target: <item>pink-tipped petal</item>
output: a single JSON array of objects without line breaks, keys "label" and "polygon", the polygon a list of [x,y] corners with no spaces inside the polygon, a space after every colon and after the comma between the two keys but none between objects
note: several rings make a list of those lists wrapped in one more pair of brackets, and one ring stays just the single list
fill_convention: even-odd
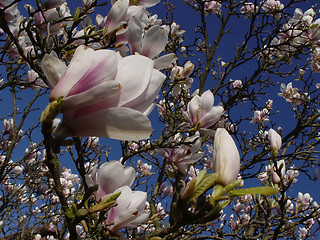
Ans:
[{"label": "pink-tipped petal", "polygon": [[114,81],[107,81],[88,90],[71,96],[65,97],[63,105],[62,112],[69,111],[76,108],[87,106],[97,103],[108,97],[110,97],[116,94],[120,91],[121,87],[121,86],[118,82]]}]

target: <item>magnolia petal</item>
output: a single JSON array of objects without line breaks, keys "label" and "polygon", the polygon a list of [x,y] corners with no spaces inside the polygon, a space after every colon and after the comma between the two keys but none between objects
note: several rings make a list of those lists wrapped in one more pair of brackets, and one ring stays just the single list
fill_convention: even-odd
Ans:
[{"label": "magnolia petal", "polygon": [[[116,61],[117,57],[115,51],[106,50],[102,50],[96,51],[90,50],[88,52],[86,61],[90,62],[89,66],[87,62],[88,68],[84,75],[80,79],[71,89],[68,96],[78,94],[96,86],[107,81],[114,80],[116,76],[117,72],[117,68],[118,66]],[[78,69],[73,66],[75,72]],[[84,67],[80,65],[76,67]]]},{"label": "magnolia petal", "polygon": [[141,224],[142,223],[146,222],[149,216],[149,213],[145,212],[143,213],[138,216],[127,225],[128,226],[133,227]]},{"label": "magnolia petal", "polygon": [[151,7],[155,5],[161,1],[159,0],[140,0],[139,3],[140,4],[145,7]]},{"label": "magnolia petal", "polygon": [[214,98],[213,93],[209,90],[208,90],[202,94],[201,97],[201,116],[200,116],[201,118],[211,110],[213,106],[214,102]]},{"label": "magnolia petal", "polygon": [[122,20],[124,20],[129,4],[129,0],[118,0],[111,8],[109,12],[107,17],[106,24],[108,27],[108,32],[109,32],[115,28]]},{"label": "magnolia petal", "polygon": [[149,116],[150,114],[153,110],[156,105],[157,104],[153,103],[144,111],[143,112],[144,115]]},{"label": "magnolia petal", "polygon": [[151,27],[146,33],[143,39],[142,43],[142,47],[140,53],[145,56],[152,58],[156,56],[161,53],[164,49],[168,41],[168,36],[166,30],[162,27],[158,25]]},{"label": "magnolia petal", "polygon": [[132,101],[124,105],[124,106],[132,108],[137,110],[141,112],[144,112],[148,110],[153,103],[159,92],[163,83],[166,78],[164,74],[157,70],[153,69],[152,72],[152,76],[148,86],[144,92],[138,97]]},{"label": "magnolia petal", "polygon": [[116,219],[119,216],[126,212],[127,212],[129,206],[130,206],[132,195],[132,190],[127,186],[123,186],[119,188],[113,193],[121,192],[121,193],[117,199],[116,201],[117,205],[115,207],[111,208],[108,214],[107,222],[110,223]]},{"label": "magnolia petal", "polygon": [[126,211],[121,213],[121,214],[117,216],[114,221],[114,225],[111,225],[110,228],[111,231],[117,231],[122,228],[128,226],[129,226],[130,222],[131,222],[137,218],[138,212],[136,209],[126,209]]},{"label": "magnolia petal", "polygon": [[91,105],[99,102],[106,98],[114,95],[120,91],[121,87],[121,86],[118,82],[114,81],[107,81],[103,83],[92,88],[87,91],[79,93],[75,95],[69,96],[64,99],[63,107],[62,112],[71,110],[77,108]]},{"label": "magnolia petal", "polygon": [[227,131],[223,128],[218,128],[215,135],[214,139],[213,156],[214,156],[213,163],[215,162],[215,172],[218,173],[219,179],[219,183],[226,185],[236,180],[238,176],[240,169],[240,158],[238,150],[235,143],[232,138]]},{"label": "magnolia petal", "polygon": [[140,52],[142,39],[142,25],[140,21],[136,17],[132,17],[130,21],[129,20],[128,28],[127,39],[130,47],[131,53],[138,52]]},{"label": "magnolia petal", "polygon": [[199,113],[201,101],[201,99],[199,95],[197,95],[193,97],[188,104],[187,109],[189,116],[191,120],[192,124],[196,124],[199,120]]},{"label": "magnolia petal", "polygon": [[[119,106],[123,106],[127,107],[130,106],[135,105],[135,101],[143,98],[146,94],[146,92],[149,87],[153,71],[153,61],[146,57],[139,55],[132,55],[122,59],[119,63],[118,72],[117,76],[115,80],[121,84],[122,88],[119,95],[112,97],[107,99],[105,103],[111,107]],[[149,107],[151,103],[147,106]]]},{"label": "magnolia petal", "polygon": [[[71,122],[67,126],[75,137],[93,136],[114,138],[120,140],[138,140],[145,139],[149,138],[152,132],[151,122],[149,120],[144,114],[138,111],[129,108],[120,107],[116,108],[109,108],[105,109],[95,112],[77,117],[75,115],[75,119],[64,119],[64,122]],[[78,110],[81,112],[81,109]]]},{"label": "magnolia petal", "polygon": [[46,54],[45,54],[41,62],[41,65],[42,69],[46,76],[50,87],[51,88],[55,87],[66,70],[67,68],[65,64],[58,58],[52,55]]},{"label": "magnolia petal", "polygon": [[130,187],[133,183],[135,179],[136,175],[136,173],[134,169],[135,168],[129,167],[128,167],[124,168],[124,169],[122,185],[126,185]]},{"label": "magnolia petal", "polygon": [[224,108],[221,106],[214,106],[216,107],[212,107],[212,108],[200,121],[202,122],[201,126],[202,128],[206,128],[211,126],[215,124],[221,117],[224,111]]},{"label": "magnolia petal", "polygon": [[186,157],[178,163],[185,164],[190,164],[194,163],[199,160],[199,159],[203,157],[204,153],[203,152],[200,152],[196,153],[192,155]]},{"label": "magnolia petal", "polygon": [[140,212],[144,210],[146,204],[147,194],[146,192],[138,191],[133,191],[132,194],[130,206],[130,208],[132,208],[136,209]]},{"label": "magnolia petal", "polygon": [[107,50],[103,50],[95,51],[82,45],[77,48],[73,57],[66,71],[58,83],[52,91],[49,98],[51,101],[56,99],[61,96],[65,97],[69,95],[73,95],[93,87],[101,83],[106,80],[114,80],[117,72],[117,66],[116,55],[113,51]]},{"label": "magnolia petal", "polygon": [[161,56],[158,58],[154,60],[154,68],[159,70],[162,69],[166,68],[167,67],[176,60],[177,60],[177,56],[173,53],[169,54],[168,54]]},{"label": "magnolia petal", "polygon": [[99,187],[98,192],[98,197],[99,199],[105,195],[108,194],[112,193],[116,190],[123,185],[124,175],[124,168],[120,162],[116,161],[111,161],[102,165],[99,169],[97,179],[98,177],[98,183]]}]

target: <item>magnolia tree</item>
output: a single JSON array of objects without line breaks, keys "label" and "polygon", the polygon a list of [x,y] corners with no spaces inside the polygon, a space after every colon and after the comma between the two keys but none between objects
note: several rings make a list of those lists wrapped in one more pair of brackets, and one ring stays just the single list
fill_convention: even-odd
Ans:
[{"label": "magnolia tree", "polygon": [[[320,130],[319,94],[320,83],[316,80],[320,71],[320,20],[316,6],[301,0],[222,1],[188,0],[183,1],[137,0],[85,0],[69,3],[64,0],[31,1],[13,0],[2,0],[0,4],[1,84],[0,82],[3,126],[0,145],[0,221],[1,239],[263,239],[304,239],[315,236],[319,230],[320,208],[315,199],[318,189],[297,187],[299,182],[309,187],[317,179]],[[195,24],[184,31],[173,19],[187,13]]]}]

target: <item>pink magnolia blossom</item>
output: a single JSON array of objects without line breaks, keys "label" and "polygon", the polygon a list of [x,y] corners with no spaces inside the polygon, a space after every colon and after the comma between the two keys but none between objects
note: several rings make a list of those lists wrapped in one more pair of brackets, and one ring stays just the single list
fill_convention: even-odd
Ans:
[{"label": "pink magnolia blossom", "polygon": [[[42,34],[47,31],[48,24],[46,23],[49,21],[54,21],[62,18],[66,18],[71,16],[70,11],[67,5],[67,3],[63,3],[57,8],[53,7],[53,8],[50,7],[46,10],[42,12],[36,12],[34,15],[35,21],[35,25],[41,29],[40,33],[43,33]],[[70,21],[61,21],[58,23],[50,25],[49,32],[50,30],[50,34],[56,34],[61,35],[64,31],[64,26],[66,25],[70,25],[73,23]],[[56,3],[52,3],[53,4],[60,4],[59,1]],[[50,5],[51,3],[46,2]]]},{"label": "pink magnolia blossom", "polygon": [[278,93],[278,97],[279,96],[283,97],[286,101],[290,103],[294,106],[303,104],[309,100],[309,97],[307,93],[300,93],[298,89],[297,88],[293,88],[292,83],[293,82],[291,82],[286,85],[283,82],[280,87],[281,93]]},{"label": "pink magnolia blossom", "polygon": [[[270,170],[271,175],[271,179],[273,183],[280,183],[282,178],[283,180],[285,176],[285,169],[286,171],[285,162],[284,160],[279,160],[281,161],[277,161],[276,167],[275,165],[271,165]],[[280,176],[279,174],[280,172]]]},{"label": "pink magnolia blossom", "polygon": [[95,194],[97,201],[106,197],[107,195],[112,193],[118,189],[123,186],[131,186],[135,179],[136,171],[131,167],[127,167],[123,166],[120,162],[116,161],[112,161],[105,163],[100,167],[97,172],[96,166],[92,169],[91,173],[86,175],[86,181],[88,186],[90,187],[94,185],[98,185],[98,190]]},{"label": "pink magnolia blossom", "polygon": [[[158,153],[173,163],[174,163],[177,168],[181,173],[186,174],[187,174],[188,167],[187,165],[195,162],[201,158],[204,154],[204,153],[199,151],[199,150],[201,146],[201,141],[199,138],[199,132],[196,133],[196,134],[190,137],[188,137],[185,141],[190,144],[182,144],[178,147],[173,148],[169,148],[157,149]],[[179,135],[178,133],[175,137],[174,141],[178,141],[181,140]]]},{"label": "pink magnolia blossom", "polygon": [[312,52],[311,54],[312,60],[311,65],[311,69],[315,72],[320,72],[320,47],[315,47]]},{"label": "pink magnolia blossom", "polygon": [[275,16],[277,18],[279,18],[281,13],[279,13],[283,10],[284,6],[280,1],[276,0],[264,0],[260,2],[261,6],[261,8],[265,11],[269,13],[276,13]]},{"label": "pink magnolia blossom", "polygon": [[160,186],[160,190],[159,188],[160,193],[162,193],[164,197],[165,197],[173,193],[173,187],[172,185],[168,185],[168,183],[167,182],[163,182]]},{"label": "pink magnolia blossom", "polygon": [[264,111],[260,111],[258,110],[254,111],[254,115],[250,123],[263,123],[269,121],[268,116],[269,112],[266,108],[264,109],[262,110]]},{"label": "pink magnolia blossom", "polygon": [[213,126],[216,122],[218,122],[222,115],[224,111],[223,107],[221,106],[213,106],[214,102],[214,97],[211,91],[208,90],[202,94],[201,97],[199,95],[195,95],[188,104],[187,107],[187,111],[184,111],[183,114],[192,127],[199,126],[199,130],[202,131],[206,132],[210,132],[210,131],[209,127]]},{"label": "pink magnolia blossom", "polygon": [[223,128],[218,128],[215,133],[213,151],[213,164],[215,167],[215,171],[218,175],[218,179],[217,182],[222,185],[227,185],[231,183],[237,179],[240,169],[240,158],[238,150],[236,145],[232,138],[227,131]]},{"label": "pink magnolia blossom", "polygon": [[110,209],[106,222],[106,224],[111,225],[107,227],[111,231],[117,231],[124,227],[131,227],[136,226],[146,221],[149,215],[149,213],[145,211],[147,195],[147,193],[140,191],[133,191],[127,186],[123,186],[113,193],[121,192],[120,196],[116,199],[116,206]]},{"label": "pink magnolia blossom", "polygon": [[255,7],[257,11],[257,7],[251,2],[246,2],[248,3],[243,3],[245,4],[241,7],[240,11],[243,15],[244,14],[248,15],[254,13],[255,9]]},{"label": "pink magnolia blossom", "polygon": [[204,3],[204,9],[206,14],[219,14],[221,11],[221,4],[219,2],[215,1],[209,1]]},{"label": "pink magnolia blossom", "polygon": [[38,73],[33,70],[29,70],[31,71],[28,71],[26,77],[28,78],[26,79],[28,83],[33,83],[31,84],[30,84],[32,89],[46,88],[48,86],[42,81],[44,80],[40,79]]},{"label": "pink magnolia blossom", "polygon": [[138,140],[149,137],[152,131],[150,120],[145,116],[150,113],[154,105],[154,101],[165,78],[163,74],[153,68],[154,64],[152,60],[143,56],[137,55],[133,55],[123,58],[118,54],[110,50],[95,50],[79,45],[70,63],[66,69],[57,58],[47,55],[43,58],[42,66],[49,81],[54,88],[49,96],[49,100],[53,101],[62,96],[65,98],[62,106],[63,118],[62,126],[70,131],[67,135],[74,136],[95,136],[108,137],[123,140]]}]

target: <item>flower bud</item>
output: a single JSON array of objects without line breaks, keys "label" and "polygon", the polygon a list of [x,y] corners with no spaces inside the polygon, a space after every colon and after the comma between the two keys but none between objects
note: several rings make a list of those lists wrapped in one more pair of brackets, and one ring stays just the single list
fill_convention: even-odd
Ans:
[{"label": "flower bud", "polygon": [[271,129],[268,132],[268,138],[270,147],[272,152],[275,156],[277,155],[279,150],[281,149],[282,141],[281,137],[275,130]]},{"label": "flower bud", "polygon": [[240,169],[240,158],[238,150],[236,145],[229,133],[223,128],[218,128],[216,131],[214,141],[213,160],[214,160],[213,164],[215,165],[215,172],[218,173],[218,178],[217,183],[221,184],[221,185],[225,186],[231,183],[237,179]]}]

